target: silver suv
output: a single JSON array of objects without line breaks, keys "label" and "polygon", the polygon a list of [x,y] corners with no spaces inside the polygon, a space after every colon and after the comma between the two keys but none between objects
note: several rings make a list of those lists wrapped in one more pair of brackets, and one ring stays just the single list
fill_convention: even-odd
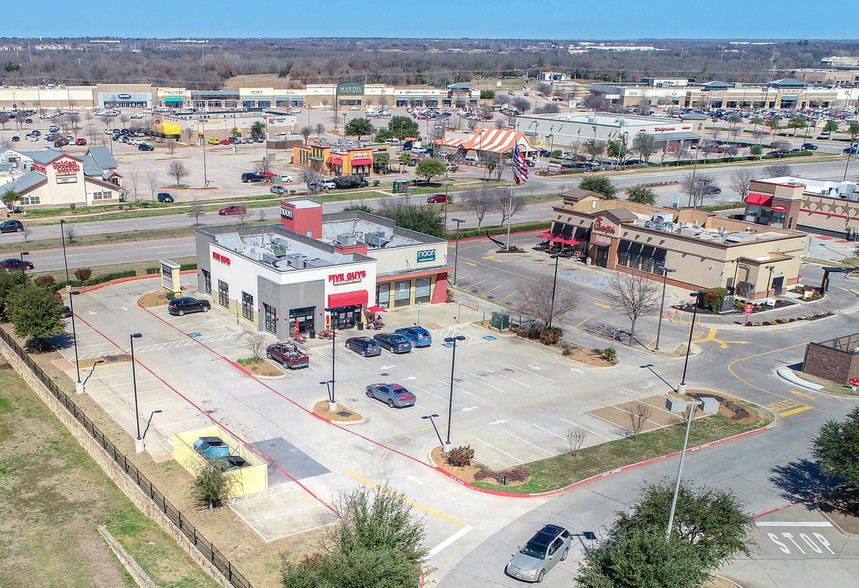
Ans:
[{"label": "silver suv", "polygon": [[515,554],[506,568],[507,574],[517,579],[532,582],[542,582],[545,574],[559,562],[567,559],[571,543],[571,534],[565,528],[551,524],[547,524],[530,539],[528,543]]}]

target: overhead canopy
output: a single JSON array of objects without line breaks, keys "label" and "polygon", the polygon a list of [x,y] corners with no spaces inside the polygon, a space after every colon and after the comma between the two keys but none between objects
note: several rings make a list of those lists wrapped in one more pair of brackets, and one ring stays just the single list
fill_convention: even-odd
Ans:
[{"label": "overhead canopy", "polygon": [[361,290],[357,291],[345,293],[332,294],[328,296],[328,307],[330,308],[346,306],[354,306],[366,304],[368,301],[368,294],[366,290]]},{"label": "overhead canopy", "polygon": [[787,210],[785,207],[781,206],[775,206],[770,209],[774,212],[787,212]]},{"label": "overhead canopy", "polygon": [[351,163],[353,164],[351,165],[370,165],[373,163],[371,159],[365,158],[361,158],[359,159],[353,159]]},{"label": "overhead canopy", "polygon": [[455,138],[443,139],[438,142],[442,145],[450,147],[458,147],[464,143],[469,140],[466,138],[459,138],[453,137]]},{"label": "overhead canopy", "polygon": [[485,151],[497,153],[505,153],[513,150],[518,143],[521,149],[527,151],[533,151],[534,149],[527,140],[522,132],[508,129],[498,129],[480,128],[466,141],[462,143],[462,147],[467,149],[479,151]]},{"label": "overhead canopy", "polygon": [[745,201],[747,204],[763,206],[765,207],[771,205],[773,197],[773,195],[753,192],[752,192],[746,197]]}]

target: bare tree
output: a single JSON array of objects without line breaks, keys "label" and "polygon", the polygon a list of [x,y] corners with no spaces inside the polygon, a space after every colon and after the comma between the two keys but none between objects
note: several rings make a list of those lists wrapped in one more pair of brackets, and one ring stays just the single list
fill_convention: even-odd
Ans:
[{"label": "bare tree", "polygon": [[266,218],[266,213],[264,209],[259,209],[258,214],[258,221],[260,222],[264,222]]},{"label": "bare tree", "polygon": [[510,188],[502,188],[492,190],[493,209],[501,214],[501,226],[506,225],[507,220],[511,218],[521,210],[525,204],[525,197],[517,195],[510,197]]},{"label": "bare tree", "polygon": [[632,150],[638,153],[642,160],[646,163],[649,159],[656,149],[656,143],[654,135],[647,133],[639,133],[635,135],[632,144]]},{"label": "bare tree", "polygon": [[466,208],[474,213],[478,221],[478,231],[486,214],[492,210],[494,205],[494,199],[491,190],[476,190],[466,192],[461,196]]},{"label": "bare tree", "polygon": [[303,138],[304,139],[304,143],[307,144],[309,138],[313,131],[312,130],[310,126],[304,126],[300,128],[299,133]]},{"label": "bare tree", "polygon": [[188,215],[194,218],[194,226],[199,226],[200,224],[199,220],[201,216],[205,214],[203,204],[200,200],[196,198],[190,202]]},{"label": "bare tree", "polygon": [[254,163],[254,169],[257,173],[262,174],[268,174],[272,173],[272,164],[270,160],[264,157],[263,159]]},{"label": "bare tree", "polygon": [[750,182],[753,177],[753,174],[750,168],[745,167],[741,167],[734,170],[729,177],[729,184],[732,189],[739,194],[741,201],[744,201],[748,195],[750,190]]},{"label": "bare tree", "polygon": [[319,185],[323,177],[321,172],[313,166],[303,166],[298,174],[302,181],[306,184],[308,191],[319,190]]},{"label": "bare tree", "polygon": [[325,126],[323,123],[317,123],[314,128],[314,131],[318,139],[322,137],[322,136],[325,132],[326,131]]},{"label": "bare tree", "polygon": [[691,172],[684,175],[680,183],[680,192],[688,196],[688,202],[687,206],[692,207],[697,207],[703,204],[703,200],[708,194],[708,185],[713,182],[713,177],[702,174],[696,174]]},{"label": "bare tree", "polygon": [[242,212],[239,213],[239,226],[245,226],[249,213],[248,214],[248,209],[245,207]]},{"label": "bare tree", "polygon": [[773,150],[786,151],[790,150],[791,146],[790,142],[786,140],[776,140],[771,143]]},{"label": "bare tree", "polygon": [[80,115],[77,113],[68,113],[66,116],[69,123],[72,129],[76,132],[78,131],[80,120]]},{"label": "bare tree", "polygon": [[531,107],[531,102],[527,99],[523,97],[515,97],[512,101],[512,105],[521,113],[527,112]]},{"label": "bare tree", "polygon": [[653,412],[653,407],[646,403],[637,400],[634,405],[628,408],[628,414],[630,422],[630,429],[629,427],[630,436],[633,440],[637,440],[644,426]]},{"label": "bare tree", "polygon": [[176,145],[176,141],[173,139],[168,139],[166,143],[166,147],[169,154],[172,159],[174,156]]},{"label": "bare tree", "polygon": [[566,452],[572,457],[575,457],[583,445],[587,435],[587,433],[585,429],[579,426],[575,427],[567,428],[565,435],[567,442]]},{"label": "bare tree", "polygon": [[32,231],[31,227],[27,226],[25,226],[22,233],[24,241],[24,242],[28,242],[30,237],[32,233]]},{"label": "bare tree", "polygon": [[151,200],[155,202],[156,194],[157,190],[159,187],[158,173],[154,170],[148,170],[145,174],[147,185],[149,187],[151,195]]},{"label": "bare tree", "polygon": [[550,325],[555,326],[565,316],[574,310],[577,305],[578,297],[575,292],[567,288],[556,286],[552,275],[543,275],[519,285],[519,290],[522,296],[522,301],[518,307],[523,314],[539,322],[542,328],[546,328]]},{"label": "bare tree", "polygon": [[610,280],[605,292],[606,299],[630,320],[629,340],[628,345],[632,345],[634,339],[636,324],[640,317],[653,314],[659,306],[661,289],[658,283],[640,275],[621,273],[615,273]]},{"label": "bare tree", "polygon": [[792,176],[792,169],[790,165],[786,164],[775,164],[764,167],[763,171],[766,177],[770,178]]},{"label": "bare tree", "polygon": [[138,202],[138,186],[141,180],[141,174],[140,170],[136,168],[133,168],[127,172],[125,177],[128,179],[131,184],[134,195],[134,200]]},{"label": "bare tree", "polygon": [[676,150],[674,154],[675,160],[678,164],[682,160],[689,157],[690,153],[688,148],[685,142],[681,141]]},{"label": "bare tree", "polygon": [[65,239],[70,243],[74,243],[76,236],[76,231],[73,224],[64,223],[64,227]]},{"label": "bare tree", "polygon": [[168,175],[176,179],[176,184],[178,187],[181,183],[181,180],[186,177],[191,173],[182,161],[172,161],[168,167]]},{"label": "bare tree", "polygon": [[264,357],[266,346],[266,339],[264,334],[260,332],[248,333],[244,336],[243,343],[246,348],[251,352],[253,361],[256,362],[260,361]]}]

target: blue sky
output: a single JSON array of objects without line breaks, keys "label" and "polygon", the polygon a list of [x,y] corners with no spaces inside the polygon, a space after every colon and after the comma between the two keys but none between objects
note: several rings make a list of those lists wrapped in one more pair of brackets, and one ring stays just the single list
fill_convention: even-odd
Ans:
[{"label": "blue sky", "polygon": [[0,36],[41,36],[198,37],[401,37],[571,39],[700,38],[737,39],[858,39],[859,0],[828,0],[824,2],[728,0],[704,3],[700,0],[664,4],[635,0],[618,0],[609,3],[548,0],[541,2],[498,0],[493,2],[440,0],[423,2],[322,0],[309,2],[260,0],[249,3],[221,0],[187,3],[159,0],[140,3],[97,0],[60,1],[42,0],[31,17],[7,19],[0,28]]}]

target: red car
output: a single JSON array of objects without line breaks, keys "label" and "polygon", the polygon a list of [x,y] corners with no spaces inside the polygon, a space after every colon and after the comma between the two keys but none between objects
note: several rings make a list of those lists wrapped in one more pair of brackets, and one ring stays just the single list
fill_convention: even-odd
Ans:
[{"label": "red car", "polygon": [[266,179],[270,179],[279,174],[277,174],[270,172],[260,172],[261,176]]},{"label": "red car", "polygon": [[443,203],[447,202],[447,196],[444,194],[438,194],[427,197],[427,203]]},{"label": "red car", "polygon": [[219,215],[223,216],[226,215],[239,215],[248,213],[246,207],[241,206],[237,205],[231,205],[223,208],[219,211]]},{"label": "red car", "polygon": [[78,138],[77,140],[76,138],[75,144],[79,146],[86,145],[87,143],[86,139],[82,138]]},{"label": "red car", "polygon": [[220,140],[220,145],[229,145],[231,144],[229,140]]}]

